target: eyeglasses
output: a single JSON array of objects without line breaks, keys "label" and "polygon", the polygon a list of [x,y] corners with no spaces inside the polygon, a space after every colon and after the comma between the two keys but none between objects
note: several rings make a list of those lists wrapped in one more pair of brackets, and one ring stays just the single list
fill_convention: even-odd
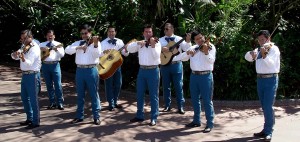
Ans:
[{"label": "eyeglasses", "polygon": [[89,33],[87,32],[82,32],[79,34],[83,35],[87,35]]}]

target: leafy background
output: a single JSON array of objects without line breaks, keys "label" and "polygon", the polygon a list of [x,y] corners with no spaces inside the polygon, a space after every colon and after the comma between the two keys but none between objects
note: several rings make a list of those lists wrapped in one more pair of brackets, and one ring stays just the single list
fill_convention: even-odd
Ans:
[{"label": "leafy background", "polygon": [[[256,86],[255,64],[247,62],[244,58],[245,53],[257,46],[254,34],[261,29],[266,29],[272,32],[272,41],[276,43],[279,47],[281,52],[281,65],[280,80],[277,99],[282,99],[299,98],[300,79],[299,64],[300,57],[299,44],[300,46],[299,33],[300,27],[299,23],[300,9],[300,0],[198,0],[50,0],[2,0],[0,3],[0,37],[2,45],[0,49],[2,56],[2,62],[19,63],[10,58],[10,52],[18,49],[20,45],[19,40],[20,30],[32,28],[35,38],[41,41],[45,41],[44,32],[51,27],[56,33],[56,40],[68,45],[76,40],[80,38],[78,27],[84,23],[88,23],[94,27],[94,33],[102,37],[102,39],[106,38],[106,29],[111,23],[117,27],[117,37],[121,38],[125,43],[134,38],[141,39],[142,26],[147,23],[153,24],[155,28],[155,36],[159,37],[163,36],[163,26],[165,22],[170,22],[174,24],[176,28],[175,34],[181,35],[194,29],[199,29],[206,35],[210,37],[212,43],[216,45],[217,51],[217,58],[215,63],[214,72],[215,89],[214,90],[214,99],[223,100],[253,100],[257,99]],[[122,67],[123,77],[123,89],[134,91],[138,66],[137,54],[131,54],[125,60]],[[67,72],[74,73],[75,71],[74,55],[66,55],[61,61],[62,70]],[[185,97],[189,97],[189,75],[190,73],[189,62],[184,62],[184,91]]]}]

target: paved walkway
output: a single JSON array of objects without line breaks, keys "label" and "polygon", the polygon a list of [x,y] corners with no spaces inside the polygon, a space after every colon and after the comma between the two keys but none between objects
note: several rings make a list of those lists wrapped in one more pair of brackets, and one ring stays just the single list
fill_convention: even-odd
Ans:
[{"label": "paved walkway", "polygon": [[[73,125],[69,123],[75,117],[76,103],[76,96],[72,77],[63,77],[63,85],[65,100],[65,110],[46,110],[48,104],[44,81],[42,88],[42,93],[40,97],[41,115],[41,127],[31,130],[27,130],[17,124],[21,121],[25,120],[25,116],[20,98],[20,80],[21,74],[19,68],[6,65],[0,65],[0,141],[7,142],[36,142],[40,141],[49,142],[54,142],[58,141],[62,142],[71,141],[79,142],[88,141],[98,141],[107,142],[128,141],[132,142],[139,141],[159,142],[170,141],[197,142],[221,142],[225,141],[232,142],[257,142],[262,140],[252,136],[254,132],[258,132],[262,129],[263,123],[263,118],[261,110],[258,106],[246,106],[240,107],[236,105],[229,106],[232,102],[226,105],[219,105],[225,102],[219,103],[215,100],[215,127],[211,133],[206,134],[201,132],[205,126],[205,118],[204,113],[201,113],[202,126],[197,128],[187,128],[183,125],[188,123],[192,120],[193,114],[189,99],[187,99],[186,110],[186,115],[177,114],[175,109],[167,113],[160,113],[157,125],[153,127],[147,125],[150,120],[150,115],[149,99],[146,99],[145,112],[146,110],[146,121],[139,123],[129,123],[129,120],[135,116],[136,108],[134,93],[130,92],[122,91],[120,101],[120,103],[124,108],[112,112],[105,109],[108,105],[104,100],[105,98],[102,87],[100,94],[102,100],[101,125],[97,126],[92,124],[91,110],[89,97],[87,96],[85,114],[86,118],[83,123]],[[279,105],[275,106],[276,122],[272,142],[298,142],[300,138],[299,132],[300,128],[300,105],[296,101],[287,106]]]}]

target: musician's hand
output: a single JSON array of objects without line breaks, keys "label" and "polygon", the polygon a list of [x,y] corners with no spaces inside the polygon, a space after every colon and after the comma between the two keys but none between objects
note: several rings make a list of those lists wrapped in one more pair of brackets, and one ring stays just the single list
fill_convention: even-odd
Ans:
[{"label": "musician's hand", "polygon": [[57,49],[59,48],[56,47],[51,48],[55,51],[59,51]]},{"label": "musician's hand", "polygon": [[108,50],[104,50],[103,53],[106,54],[110,52],[110,49],[106,49]]},{"label": "musician's hand", "polygon": [[165,46],[166,47],[162,47],[162,51],[165,52],[169,52],[169,48]]},{"label": "musician's hand", "polygon": [[187,32],[185,41],[188,43],[192,42],[191,41],[191,35],[192,34],[188,33]]},{"label": "musician's hand", "polygon": [[208,44],[204,43],[203,45],[202,43],[202,50],[201,51],[205,53],[207,56],[209,49],[209,48]]},{"label": "musician's hand", "polygon": [[141,46],[142,47],[146,44],[145,40],[140,40],[142,41],[137,41],[137,44]]},{"label": "musician's hand", "polygon": [[157,43],[154,38],[155,37],[151,37],[150,40],[150,44],[152,48],[155,48],[155,44]]},{"label": "musician's hand", "polygon": [[257,53],[253,51],[251,51],[250,54],[251,55],[253,60],[255,60],[257,56]]},{"label": "musician's hand", "polygon": [[12,53],[12,55],[14,59],[18,58],[18,51],[16,51]]},{"label": "musician's hand", "polygon": [[267,51],[265,47],[261,47],[263,48],[260,48],[260,51],[263,59],[266,57]]},{"label": "musician's hand", "polygon": [[196,52],[195,50],[190,50],[186,51],[187,53],[187,55],[191,55],[193,57]]},{"label": "musician's hand", "polygon": [[19,56],[22,61],[22,62],[26,62],[25,61],[24,53],[20,53]]},{"label": "musician's hand", "polygon": [[39,49],[41,49],[41,51],[46,51],[50,49],[47,47],[43,47]]},{"label": "musician's hand", "polygon": [[93,42],[95,47],[99,47],[98,46],[99,37],[97,36],[93,36],[92,39],[93,37]]}]

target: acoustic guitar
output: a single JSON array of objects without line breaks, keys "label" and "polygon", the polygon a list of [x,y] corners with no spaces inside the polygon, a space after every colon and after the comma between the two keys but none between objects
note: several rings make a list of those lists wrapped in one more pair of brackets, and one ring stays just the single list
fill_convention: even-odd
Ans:
[{"label": "acoustic guitar", "polygon": [[99,64],[97,65],[98,71],[100,78],[104,80],[111,77],[122,64],[123,63],[123,59],[121,53],[121,52],[129,43],[137,41],[135,40],[137,39],[132,39],[132,40],[128,42],[128,43],[118,50],[112,49],[107,53],[103,56],[99,58]]},{"label": "acoustic guitar", "polygon": [[167,52],[162,52],[160,56],[161,61],[161,65],[166,65],[170,64],[172,60],[174,57],[175,56],[179,54],[180,52],[178,50],[180,42],[181,43],[186,39],[182,38],[181,40],[176,43],[177,42],[171,41],[165,46],[168,47],[169,51]]},{"label": "acoustic guitar", "polygon": [[59,45],[51,47],[46,47],[46,50],[44,51],[41,50],[41,59],[43,62],[46,58],[50,56],[50,51],[55,48],[59,48],[63,47],[63,44],[59,44]]}]

